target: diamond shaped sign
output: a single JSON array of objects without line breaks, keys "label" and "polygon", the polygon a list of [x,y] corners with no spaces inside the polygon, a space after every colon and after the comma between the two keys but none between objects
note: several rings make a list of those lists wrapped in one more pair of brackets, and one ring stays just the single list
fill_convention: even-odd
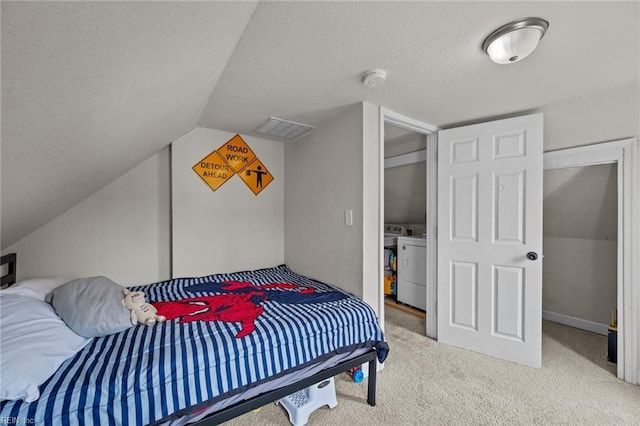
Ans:
[{"label": "diamond shaped sign", "polygon": [[274,180],[274,178],[261,161],[257,158],[247,166],[242,173],[237,174],[253,192],[257,195],[270,183]]},{"label": "diamond shaped sign", "polygon": [[214,192],[236,173],[231,168],[224,160],[217,151],[214,151],[193,166],[192,168],[204,181]]},{"label": "diamond shaped sign", "polygon": [[231,168],[234,172],[239,173],[249,165],[256,157],[255,153],[251,149],[242,138],[240,135],[236,134],[236,135],[216,150]]}]

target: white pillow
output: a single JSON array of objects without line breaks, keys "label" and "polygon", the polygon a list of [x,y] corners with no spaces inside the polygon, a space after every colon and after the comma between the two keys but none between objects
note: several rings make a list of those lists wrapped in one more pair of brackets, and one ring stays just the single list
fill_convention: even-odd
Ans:
[{"label": "white pillow", "polygon": [[0,377],[0,400],[23,400],[31,403],[40,397],[38,386],[45,382],[60,366],[63,362],[83,348],[91,339],[82,337],[73,332],[55,313],[51,305],[34,297],[4,291],[0,291],[0,298]]},{"label": "white pillow", "polygon": [[36,278],[19,281],[7,289],[0,291],[0,293],[7,294],[18,294],[36,298],[42,301],[45,301],[45,296],[54,289],[71,280],[69,279],[51,277],[53,278]]}]

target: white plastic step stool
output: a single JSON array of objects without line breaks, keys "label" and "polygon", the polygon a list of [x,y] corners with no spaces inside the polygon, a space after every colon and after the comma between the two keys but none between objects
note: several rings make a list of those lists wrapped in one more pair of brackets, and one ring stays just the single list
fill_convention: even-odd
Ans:
[{"label": "white plastic step stool", "polygon": [[332,409],[338,405],[336,398],[334,378],[332,377],[314,385],[291,394],[277,401],[280,404],[286,409],[289,415],[289,419],[293,426],[300,426],[305,425],[308,421],[311,413],[324,405],[328,405]]}]

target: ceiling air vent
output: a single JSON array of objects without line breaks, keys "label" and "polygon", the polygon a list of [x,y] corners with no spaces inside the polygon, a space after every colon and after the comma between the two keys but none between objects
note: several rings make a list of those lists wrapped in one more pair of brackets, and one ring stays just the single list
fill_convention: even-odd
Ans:
[{"label": "ceiling air vent", "polygon": [[288,141],[292,141],[300,137],[313,129],[313,127],[299,123],[288,121],[274,117],[270,117],[255,130],[255,133],[261,135],[281,139]]}]

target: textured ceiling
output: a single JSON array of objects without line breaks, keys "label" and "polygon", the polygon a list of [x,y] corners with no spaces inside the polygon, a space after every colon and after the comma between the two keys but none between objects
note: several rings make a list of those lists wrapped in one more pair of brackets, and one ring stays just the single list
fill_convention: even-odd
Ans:
[{"label": "textured ceiling", "polygon": [[2,248],[7,246],[67,210],[196,126],[205,104],[256,7],[256,2],[10,2],[2,1],[2,168],[1,172],[2,208]]},{"label": "textured ceiling", "polygon": [[[2,143],[1,152],[2,248],[59,215],[196,126],[249,134],[270,115],[316,126],[348,104],[367,101],[442,127],[468,121],[538,108],[560,101],[638,84],[639,2],[306,2],[62,2],[2,2]],[[494,65],[479,48],[484,38],[498,26],[524,16],[543,16],[550,20],[550,28],[536,52],[522,62],[507,66]],[[359,82],[363,71],[380,67],[389,71],[385,86],[368,90]]]},{"label": "textured ceiling", "polygon": [[[383,106],[434,125],[441,126],[537,108],[551,103],[638,83],[638,3],[592,2],[261,2],[209,100],[199,124],[206,127],[249,133],[269,115],[317,126],[341,106],[363,101]],[[550,28],[535,52],[526,60],[507,66],[496,65],[480,50],[483,39],[496,28],[512,20],[528,16],[542,16],[550,20]],[[375,90],[360,84],[362,72],[373,68],[385,68],[388,73],[386,84]]]}]

